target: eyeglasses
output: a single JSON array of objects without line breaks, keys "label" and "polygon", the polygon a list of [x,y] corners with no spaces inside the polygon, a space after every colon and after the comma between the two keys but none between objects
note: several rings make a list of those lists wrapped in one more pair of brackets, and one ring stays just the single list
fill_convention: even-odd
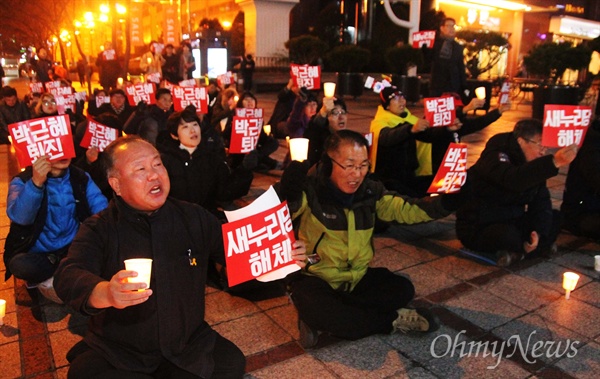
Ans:
[{"label": "eyeglasses", "polygon": [[346,115],[347,113],[346,111],[342,109],[343,110],[332,110],[330,113],[331,116],[337,117],[341,115]]},{"label": "eyeglasses", "polygon": [[531,143],[535,145],[541,150],[544,150],[548,147],[543,146],[541,142],[533,140],[526,138],[522,138],[529,143]]},{"label": "eyeglasses", "polygon": [[42,104],[46,106],[55,105],[57,104],[56,101],[44,101]]},{"label": "eyeglasses", "polygon": [[330,159],[341,168],[345,171],[343,172],[349,173],[353,170],[359,171],[361,173],[368,171],[370,167],[370,162],[365,162],[359,165],[355,165],[351,164],[345,166],[341,164],[332,158]]}]

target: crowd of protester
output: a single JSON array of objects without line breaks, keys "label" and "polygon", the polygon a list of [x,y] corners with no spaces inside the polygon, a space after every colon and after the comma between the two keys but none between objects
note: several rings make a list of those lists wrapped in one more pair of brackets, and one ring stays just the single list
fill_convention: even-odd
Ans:
[{"label": "crowd of protester", "polygon": [[[499,119],[507,108],[505,104],[481,116],[467,116],[484,102],[462,92],[462,78],[434,91],[453,94],[458,104],[457,117],[453,124],[438,128],[409,111],[403,93],[393,85],[382,89],[370,128],[372,143],[347,123],[348,107],[341,97],[323,97],[298,86],[292,78],[279,95],[271,116],[272,134],[261,130],[255,147],[244,154],[230,152],[235,109],[257,109],[259,100],[247,84],[240,96],[235,85],[225,86],[213,78],[207,83],[208,113],[191,106],[175,112],[170,86],[191,77],[196,65],[187,43],[178,48],[152,42],[140,65],[146,74],[158,74],[162,79],[154,95],[155,103],[130,105],[121,84],[117,83],[119,57],[112,53],[99,55],[101,87],[68,111],[76,158],[51,161],[44,155],[10,182],[7,206],[11,227],[4,253],[7,279],[11,274],[56,303],[65,302],[91,317],[91,333],[71,353],[73,372],[85,373],[88,366],[103,374],[161,370],[209,375],[214,370],[226,377],[239,377],[244,360],[238,348],[212,330],[203,320],[204,300],[202,296],[192,303],[200,313],[171,314],[164,305],[171,292],[160,287],[138,292],[124,278],[134,275],[120,267],[120,262],[131,255],[122,249],[148,249],[163,266],[156,272],[169,287],[223,283],[225,274],[220,224],[226,222],[223,211],[236,208],[236,201],[249,193],[256,172],[284,169],[276,187],[281,200],[287,200],[298,240],[290,253],[301,269],[282,281],[299,313],[300,342],[305,349],[314,346],[322,332],[348,339],[398,331],[432,332],[440,325],[429,310],[410,306],[415,290],[411,281],[384,268],[369,267],[374,253],[372,241],[377,222],[404,224],[426,222],[456,213],[456,234],[463,245],[504,267],[525,258],[553,255],[559,230],[596,239],[600,236],[600,176],[595,168],[600,164],[600,121],[594,118],[580,151],[574,144],[548,154],[541,142],[542,123],[531,118],[517,122],[513,131],[491,136],[478,161],[468,170],[467,180],[459,194],[428,195],[427,191],[449,145],[467,134],[477,132]],[[30,94],[21,101],[15,89],[5,85],[0,91],[0,144],[10,144],[8,124],[59,114],[56,100],[50,92]],[[102,152],[96,146],[80,147],[90,119],[116,130],[118,138]],[[286,137],[310,139],[307,161],[292,161],[288,154],[282,163],[271,157]],[[185,259],[202,261],[204,273],[177,271],[181,276],[174,279],[168,270],[175,261],[157,250],[163,244],[165,249],[188,249]],[[457,53],[452,34],[453,20],[445,20],[442,27],[449,32],[439,44],[434,69],[438,76]],[[553,210],[546,181],[569,165],[562,210]],[[52,64],[44,48],[38,50],[36,80],[45,84],[54,80]],[[158,328],[153,353],[126,337]],[[138,328],[128,329],[142,309],[154,317]],[[180,293],[171,300],[181,304],[204,289]],[[163,316],[166,323],[183,321],[188,329],[178,331],[161,326]],[[180,345],[178,338],[191,338],[196,332],[203,335],[193,343]],[[203,357],[200,363],[188,360],[193,353]],[[130,241],[119,228],[136,237]],[[76,277],[85,279],[73,286]],[[164,338],[168,346],[157,343]]]}]

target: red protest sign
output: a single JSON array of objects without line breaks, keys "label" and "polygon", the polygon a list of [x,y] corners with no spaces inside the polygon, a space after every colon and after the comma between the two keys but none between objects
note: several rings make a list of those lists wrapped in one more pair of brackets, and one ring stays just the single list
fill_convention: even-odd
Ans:
[{"label": "red protest sign", "polygon": [[423,31],[414,32],[412,36],[413,38],[412,46],[415,48],[421,48],[422,46],[426,46],[431,49],[434,45],[436,30],[425,30]]},{"label": "red protest sign", "polygon": [[235,83],[235,81],[234,76],[232,72],[229,71],[224,74],[221,74],[217,76],[217,79],[222,86],[233,84]]},{"label": "red protest sign", "polygon": [[134,85],[130,84],[125,87],[125,91],[127,95],[128,99],[130,105],[135,106],[141,101],[143,101],[148,104],[156,104],[155,93],[155,83],[139,83]]},{"label": "red protest sign", "polygon": [[263,110],[259,108],[249,109],[251,108],[238,108],[232,122],[232,129],[229,150],[230,153],[248,153],[256,148],[258,140],[263,123]]},{"label": "red protest sign", "polygon": [[153,72],[155,73],[146,74],[145,76],[145,80],[150,83],[160,84],[161,78],[161,74],[158,72]]},{"label": "red protest sign", "polygon": [[110,103],[110,96],[97,95],[95,101],[96,99],[96,107],[99,108],[102,104],[106,103]]},{"label": "red protest sign", "polygon": [[61,87],[61,82],[59,81],[49,81],[51,82],[46,82],[45,85],[47,91],[52,93],[52,91],[53,89]]},{"label": "red protest sign", "polygon": [[44,91],[44,87],[42,82],[32,82],[28,84],[32,93],[43,93]]},{"label": "red protest sign", "polygon": [[430,193],[451,193],[458,192],[466,180],[467,174],[466,170],[467,160],[467,145],[462,143],[451,143],[448,148],[445,154],[444,159],[434,178],[434,179],[427,192]]},{"label": "red protest sign", "polygon": [[233,286],[256,278],[291,265],[295,265],[295,261],[291,257],[292,244],[295,241],[290,213],[286,201],[272,208],[246,218],[231,222],[222,225],[223,237],[229,286]]},{"label": "red protest sign", "polygon": [[501,106],[508,104],[510,101],[510,84],[507,80],[502,83],[501,89],[499,95],[498,104]]},{"label": "red protest sign", "polygon": [[290,71],[291,76],[295,81],[299,87],[304,87],[310,90],[316,90],[320,89],[321,85],[321,70],[320,66],[299,65],[295,64],[291,64],[290,67],[291,73]]},{"label": "red protest sign", "polygon": [[180,111],[189,105],[194,105],[199,113],[208,114],[208,94],[205,87],[182,87],[173,85],[170,90],[173,98],[174,108],[175,111]]},{"label": "red protest sign", "polygon": [[425,117],[429,122],[431,127],[435,127],[448,126],[452,124],[456,118],[456,112],[454,102],[454,98],[451,96],[442,96],[444,97],[432,98],[424,98]]},{"label": "red protest sign", "polygon": [[580,148],[586,133],[591,121],[592,110],[589,106],[545,104],[544,108],[542,145],[548,147],[564,147],[576,143]]},{"label": "red protest sign", "polygon": [[106,146],[116,139],[118,135],[118,130],[114,128],[106,126],[97,122],[93,120],[88,120],[88,122],[85,133],[80,144],[81,147],[86,148],[93,147],[97,147],[100,152],[104,150]]},{"label": "red protest sign", "polygon": [[55,97],[57,105],[57,110],[58,114],[62,114],[61,115],[66,113],[67,109],[71,109],[71,110],[74,114],[76,111],[76,98],[74,94],[70,94],[66,95],[55,95]]},{"label": "red protest sign", "polygon": [[75,153],[71,131],[70,123],[68,115],[61,115],[25,121],[8,125],[17,158],[21,167],[27,167],[40,157],[45,155],[50,157],[50,160],[56,160],[75,157]]}]

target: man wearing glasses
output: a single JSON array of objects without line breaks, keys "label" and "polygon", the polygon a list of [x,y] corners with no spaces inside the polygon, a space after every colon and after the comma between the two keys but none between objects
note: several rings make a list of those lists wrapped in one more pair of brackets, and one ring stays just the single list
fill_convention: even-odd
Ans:
[{"label": "man wearing glasses", "polygon": [[439,97],[445,92],[452,92],[461,94],[463,97],[466,86],[466,75],[463,51],[465,49],[455,40],[456,32],[456,24],[454,19],[447,18],[442,21],[438,35],[434,43],[431,61],[432,61],[429,95],[432,97]]},{"label": "man wearing glasses", "polygon": [[368,156],[366,139],[359,133],[348,130],[341,130],[332,134],[326,141],[321,161],[312,175],[306,176],[308,164],[293,161],[282,175],[279,192],[281,197],[287,201],[297,228],[298,239],[306,244],[306,254],[293,252],[292,256],[303,269],[287,277],[288,288],[299,315],[300,344],[307,349],[317,344],[319,331],[329,333],[337,337],[353,340],[380,333],[387,334],[397,331],[429,332],[437,329],[438,325],[431,312],[426,309],[407,308],[415,293],[413,284],[407,278],[397,275],[384,267],[369,267],[374,253],[372,238],[376,216],[383,220],[407,224],[426,222],[450,214],[442,205],[444,196],[421,199],[408,199],[386,190],[381,183],[367,178],[370,164]]},{"label": "man wearing glasses", "polygon": [[323,150],[325,140],[333,133],[338,130],[342,130],[346,128],[347,116],[347,108],[343,99],[331,98],[324,98],[322,107],[319,111],[310,121],[307,129],[304,134],[304,138],[309,139],[308,161],[311,165],[316,163],[320,160]]},{"label": "man wearing glasses", "polygon": [[501,133],[490,138],[478,161],[468,170],[467,181],[462,191],[467,191],[468,201],[457,210],[456,234],[465,247],[476,251],[496,261],[498,266],[507,266],[527,256],[546,255],[552,252],[556,238],[560,228],[558,211],[553,211],[549,191],[546,185],[546,180],[558,174],[558,169],[571,163],[576,155],[578,146],[574,144],[560,149],[553,155],[546,155],[546,148],[541,144],[542,136],[542,122],[535,119],[525,119],[516,123],[513,132]]}]

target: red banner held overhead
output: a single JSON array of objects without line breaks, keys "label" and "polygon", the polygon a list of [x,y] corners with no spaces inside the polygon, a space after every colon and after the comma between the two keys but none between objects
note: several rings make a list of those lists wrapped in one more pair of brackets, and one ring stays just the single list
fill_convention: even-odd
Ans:
[{"label": "red banner held overhead", "polygon": [[81,142],[80,146],[86,149],[90,147],[97,147],[100,152],[104,150],[106,146],[116,139],[118,135],[118,130],[104,125],[92,120],[88,120],[88,124],[85,133]]},{"label": "red banner held overhead", "polygon": [[466,180],[467,172],[466,173],[467,157],[467,145],[462,143],[451,143],[447,150],[442,163],[439,168],[431,185],[427,192],[430,193],[451,193],[458,192]]},{"label": "red banner held overhead", "polygon": [[238,108],[232,122],[232,129],[229,150],[230,153],[248,153],[256,148],[263,123],[263,110],[259,108],[252,109],[246,108]]},{"label": "red banner held overhead", "polygon": [[454,98],[450,96],[443,96],[445,97],[431,98],[425,98],[424,100],[425,116],[432,127],[439,127],[452,125],[456,117],[456,112],[454,102]]},{"label": "red banner held overhead", "polygon": [[434,44],[436,31],[434,30],[425,30],[412,33],[413,39],[412,46],[415,48],[420,48],[425,45],[429,48],[433,48]]},{"label": "red banner held overhead", "polygon": [[544,108],[542,145],[548,147],[564,147],[576,143],[580,147],[583,142],[586,133],[591,121],[592,110],[590,106],[562,105],[546,104]]},{"label": "red banner held overhead", "polygon": [[291,73],[290,71],[291,76],[295,81],[300,88],[304,87],[310,90],[317,90],[321,88],[321,70],[320,66],[299,65],[295,64],[291,64],[290,67]]},{"label": "red banner held overhead", "polygon": [[31,165],[34,161],[43,156],[49,156],[51,160],[57,160],[75,157],[75,153],[71,131],[70,123],[68,115],[61,115],[25,121],[9,125],[9,131],[11,135],[14,148],[20,167],[26,167]]},{"label": "red banner held overhead", "polygon": [[286,201],[274,207],[246,218],[231,222],[222,225],[223,238],[224,244],[229,286],[233,286],[265,275],[288,266],[297,264],[291,257],[292,245],[295,241],[290,213]]}]

